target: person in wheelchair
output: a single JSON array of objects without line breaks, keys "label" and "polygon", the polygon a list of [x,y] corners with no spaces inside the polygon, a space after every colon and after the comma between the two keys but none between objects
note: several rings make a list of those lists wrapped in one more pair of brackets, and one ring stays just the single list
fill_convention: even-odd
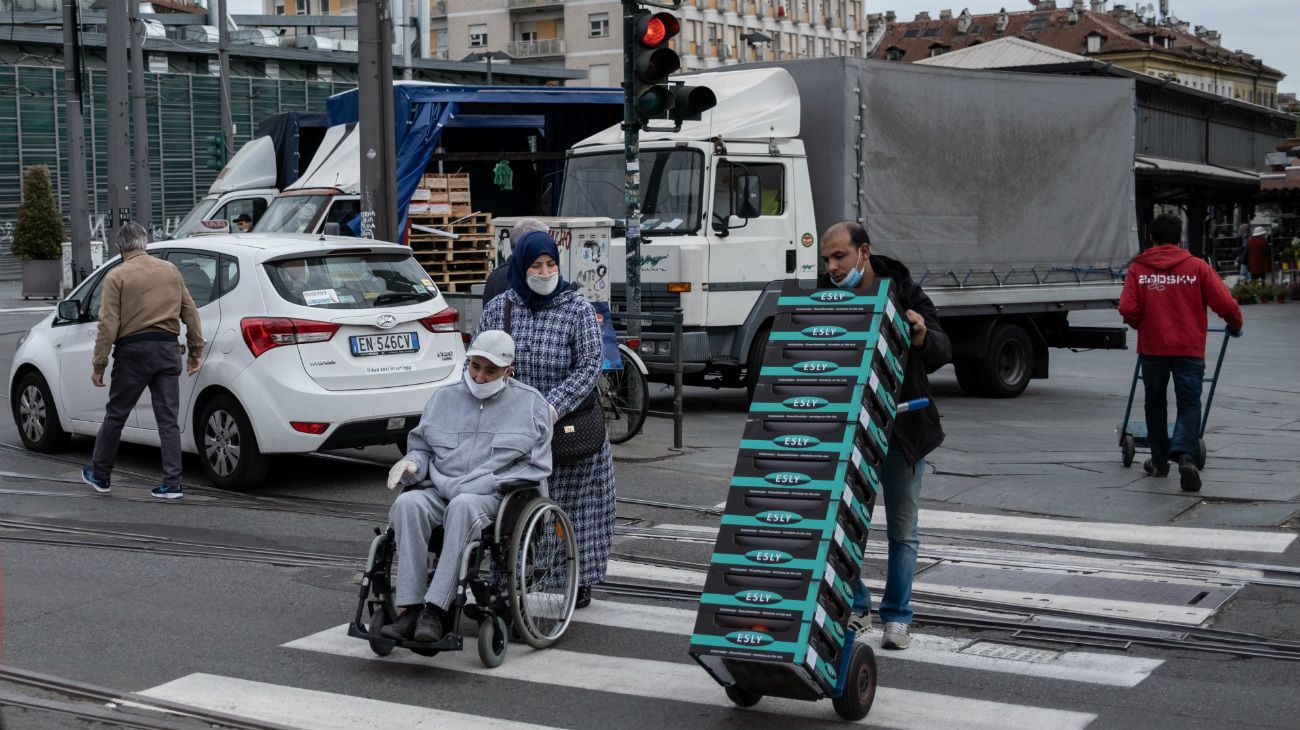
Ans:
[{"label": "person in wheelchair", "polygon": [[[543,486],[552,469],[550,442],[552,430],[550,407],[539,392],[511,377],[515,346],[509,334],[499,330],[481,332],[470,345],[462,382],[437,390],[425,406],[420,422],[409,434],[407,454],[390,469],[387,487],[408,486],[390,508],[389,522],[396,535],[396,604],[404,610],[395,622],[383,627],[380,634],[389,639],[436,643],[449,628],[443,625],[457,588],[459,566],[464,548],[494,520],[503,497],[501,488],[512,483],[533,482]],[[425,584],[430,535],[441,524],[444,535],[432,579]]]}]

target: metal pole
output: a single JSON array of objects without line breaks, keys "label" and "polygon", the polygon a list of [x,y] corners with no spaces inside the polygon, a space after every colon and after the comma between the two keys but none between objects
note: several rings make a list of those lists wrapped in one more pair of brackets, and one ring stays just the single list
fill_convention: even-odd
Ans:
[{"label": "metal pole", "polygon": [[[403,64],[402,79],[407,80],[412,80],[411,63],[412,65],[411,46],[409,40],[410,18],[406,15],[405,0],[392,0],[392,9],[394,34],[399,53]],[[420,4],[427,5],[430,0],[417,0]]]},{"label": "metal pole", "polygon": [[112,241],[121,225],[131,219],[131,167],[128,118],[128,51],[130,30],[125,2],[112,2],[105,5],[107,39],[108,82],[107,87],[108,185],[109,215],[105,232],[107,241]]},{"label": "metal pole", "polygon": [[229,79],[230,75],[229,56],[229,23],[226,0],[214,0],[217,6],[218,22],[218,41],[220,109],[222,132],[225,142],[227,161],[233,152],[234,140],[234,128],[231,113]]},{"label": "metal pole", "polygon": [[635,14],[636,4],[631,0],[623,0],[624,94],[624,118],[623,122],[625,163],[625,227],[626,265],[626,309],[628,316],[627,335],[632,338],[640,338],[642,328],[639,316],[641,312],[640,251],[639,166],[639,124],[635,118],[632,98],[635,69],[632,51],[635,28]]},{"label": "metal pole", "polygon": [[89,243],[88,200],[84,143],[84,126],[82,106],[82,89],[79,0],[63,0],[65,106],[68,140],[66,149],[69,179],[68,189],[73,285],[78,283],[91,273],[93,266]]},{"label": "metal pole", "polygon": [[359,0],[357,9],[359,50],[358,65],[359,116],[361,147],[361,237],[385,241],[398,241],[401,237],[397,230],[396,207],[394,118],[389,5],[385,0]]},{"label": "metal pole", "polygon": [[431,23],[431,4],[435,0],[417,0],[418,11],[419,55],[420,59],[429,59],[431,56],[431,45],[430,41]]},{"label": "metal pole", "polygon": [[136,211],[136,221],[152,234],[152,186],[149,153],[149,128],[146,104],[143,53],[145,26],[139,15],[139,2],[130,1],[128,5],[131,24],[131,80],[130,87]]}]

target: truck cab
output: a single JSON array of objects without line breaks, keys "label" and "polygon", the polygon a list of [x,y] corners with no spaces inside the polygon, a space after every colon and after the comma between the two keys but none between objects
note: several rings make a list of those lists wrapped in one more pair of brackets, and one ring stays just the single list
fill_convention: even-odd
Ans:
[{"label": "truck cab", "polygon": [[[640,145],[642,310],[668,312],[681,306],[684,319],[682,362],[690,383],[714,379],[720,385],[745,385],[745,367],[753,351],[761,352],[784,278],[815,279],[818,268],[813,202],[803,142],[797,138],[799,127],[798,93],[788,75],[766,71],[726,74],[726,84],[714,73],[691,77],[693,83],[711,86],[719,102],[704,122],[686,122],[679,132],[643,132]],[[561,216],[605,215],[622,221],[624,161],[621,130],[611,128],[576,145],[567,161]],[[648,328],[642,332],[641,355],[650,362],[671,363],[671,331]],[[615,311],[623,307],[625,267],[614,266],[611,275]],[[625,228],[616,227],[610,260],[626,260]]]},{"label": "truck cab", "polygon": [[[279,191],[276,187],[277,175],[274,143],[268,135],[247,142],[232,158],[213,183],[208,192],[182,220],[171,234],[171,238],[178,239],[213,231],[224,233],[237,231],[235,219],[246,213],[255,225]],[[226,225],[213,226],[205,221],[222,222]]]}]

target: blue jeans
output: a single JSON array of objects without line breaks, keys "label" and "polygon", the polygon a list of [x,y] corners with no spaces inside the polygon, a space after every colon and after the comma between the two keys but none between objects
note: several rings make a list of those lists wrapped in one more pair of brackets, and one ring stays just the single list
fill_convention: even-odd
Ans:
[{"label": "blue jeans", "polygon": [[[910,624],[913,613],[909,604],[919,547],[919,506],[925,463],[924,458],[909,466],[900,449],[890,448],[880,473],[887,520],[888,552],[888,564],[884,595],[878,610],[880,621]],[[863,616],[869,613],[871,605],[871,594],[864,582],[860,581],[855,586],[852,611]]]},{"label": "blue jeans", "polygon": [[[1140,357],[1145,395],[1145,417],[1152,463],[1159,465],[1171,460],[1176,461],[1182,454],[1197,458],[1201,419],[1201,397],[1205,364],[1203,358],[1166,356],[1145,356]],[[1171,375],[1173,379],[1177,414],[1171,439],[1168,431],[1167,390]]]}]

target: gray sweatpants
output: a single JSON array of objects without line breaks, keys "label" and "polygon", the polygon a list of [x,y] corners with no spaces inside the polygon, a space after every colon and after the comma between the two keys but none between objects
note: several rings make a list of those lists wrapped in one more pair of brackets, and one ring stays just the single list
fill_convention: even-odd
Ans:
[{"label": "gray sweatpants", "polygon": [[[449,503],[434,489],[404,491],[395,501],[390,510],[389,521],[397,536],[397,563],[396,602],[400,607],[428,602],[447,609],[454,596],[465,546],[495,519],[502,498],[500,494],[485,495],[463,494],[455,496]],[[426,587],[429,540],[434,528],[440,524],[444,527],[444,539],[432,580]]]},{"label": "gray sweatpants", "polygon": [[108,401],[104,420],[97,434],[91,464],[96,477],[106,481],[110,478],[116,458],[123,427],[144,391],[148,387],[159,434],[162,457],[162,484],[180,486],[182,466],[180,435],[178,420],[182,346],[173,341],[140,341],[114,347]]}]

